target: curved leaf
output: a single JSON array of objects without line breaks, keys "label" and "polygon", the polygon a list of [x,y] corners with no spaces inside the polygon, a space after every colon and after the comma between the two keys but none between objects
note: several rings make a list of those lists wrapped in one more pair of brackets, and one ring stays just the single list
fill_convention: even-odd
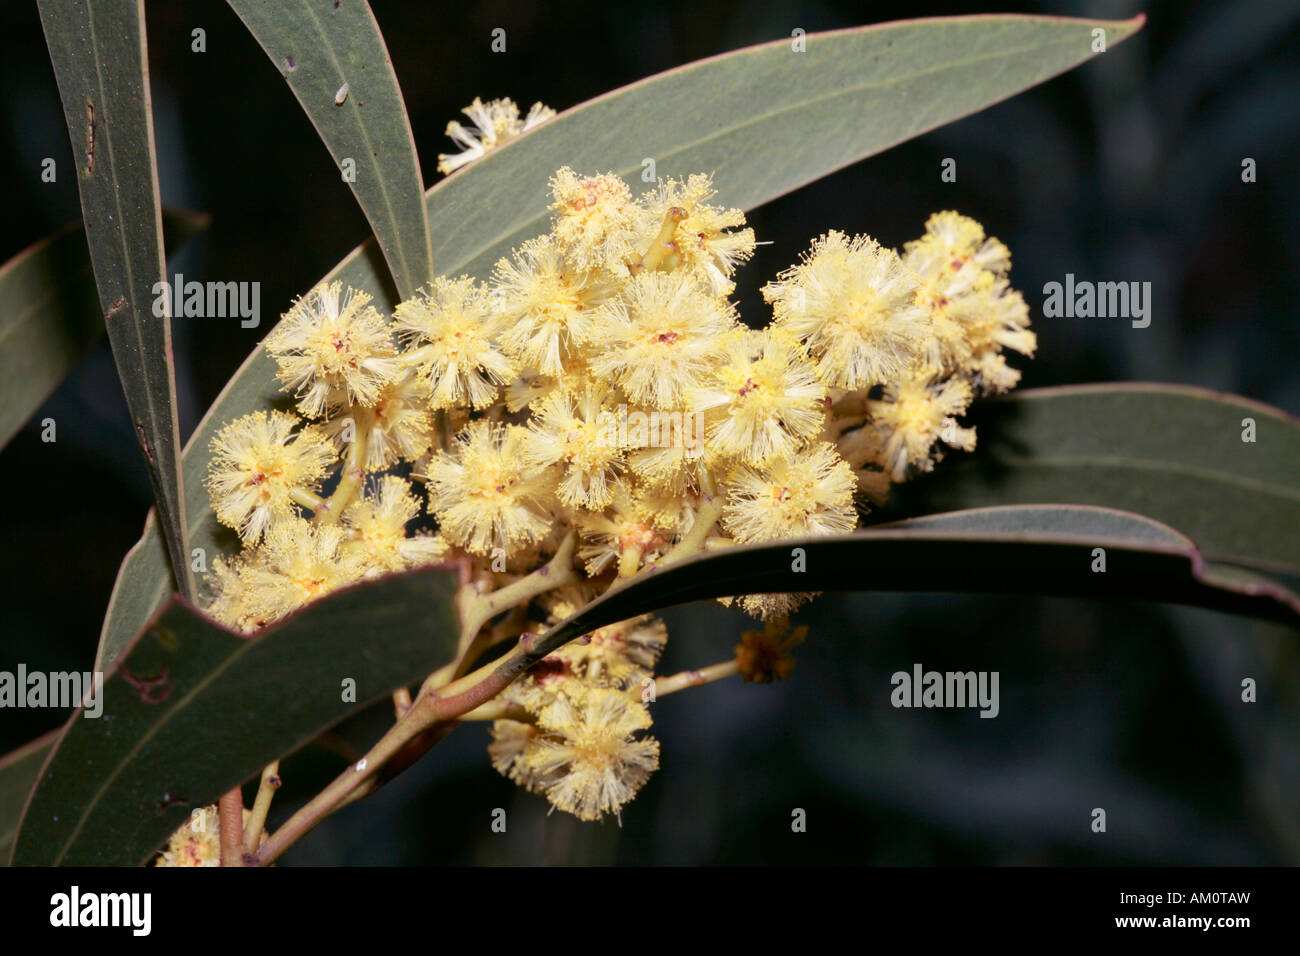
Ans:
[{"label": "curved leaf", "polygon": [[324,0],[228,0],[233,9],[278,68],[344,174],[370,224],[403,298],[434,276],[429,224],[423,197],[424,184],[406,109],[381,32],[367,1],[359,0],[341,4]]},{"label": "curved leaf", "polygon": [[[417,683],[452,656],[456,647],[455,572],[428,568],[337,592],[252,638],[224,629],[177,597],[124,652],[104,683],[102,716],[92,719],[75,712],[50,756],[22,818],[12,857],[13,864],[139,865],[191,814],[350,714],[402,686]],[[351,700],[344,693],[353,680]]]},{"label": "curved leaf", "polygon": [[[911,513],[1006,504],[1073,503],[1113,507],[1145,514],[1190,536],[1207,559],[1300,576],[1300,431],[1300,421],[1275,408],[1242,398],[1184,386],[1137,384],[1103,384],[1029,390],[975,406],[970,417],[978,432],[978,449],[973,455],[948,458],[931,476],[899,487],[901,507]],[[1247,419],[1253,422],[1253,441],[1242,440],[1250,435]]]},{"label": "curved leaf", "polygon": [[646,159],[654,159],[657,178],[713,171],[719,202],[749,210],[846,166],[998,102],[1072,68],[1093,57],[1093,29],[1104,29],[1108,47],[1121,42],[1141,27],[1145,18],[1109,21],[1030,16],[977,16],[913,20],[806,35],[801,53],[790,37],[701,60],[642,80],[575,107],[453,174],[430,193],[436,259],[442,272],[482,275],[512,248],[546,230],[550,217],[548,179],[564,164],[586,172],[611,169],[639,189]]},{"label": "curved leaf", "polygon": [[186,500],[180,474],[180,450],[169,314],[154,315],[155,284],[166,281],[142,0],[39,0],[38,7],[78,167],[78,177],[85,228],[99,299],[115,361],[148,470],[176,580],[183,593],[193,594],[187,539]]},{"label": "curved leaf", "polygon": [[[935,516],[841,536],[812,538],[724,549],[644,574],[597,599],[537,642],[536,652],[542,654],[596,628],[670,606],[731,595],[819,591],[874,591],[1039,594],[1101,598],[1136,598],[1196,606],[1283,622],[1300,628],[1300,597],[1263,577],[1239,571],[1231,575],[1219,574],[1184,536],[1145,517],[1108,509],[1042,506],[994,508]],[[1094,572],[1095,548],[1105,549],[1106,571]],[[794,571],[793,550],[802,548],[804,572]]]},{"label": "curved leaf", "polygon": [[0,759],[0,865],[8,860],[23,809],[40,773],[41,767],[61,733],[61,729],[45,734]]},{"label": "curved leaf", "polygon": [[[486,275],[498,256],[546,227],[547,179],[564,163],[589,172],[614,167],[626,176],[639,175],[644,157],[657,157],[659,176],[712,170],[723,201],[750,209],[844,166],[1007,97],[1081,63],[1092,55],[1092,29],[1103,28],[1112,47],[1141,27],[1144,18],[1115,22],[1024,16],[991,16],[910,21],[808,35],[805,53],[795,53],[786,39],[710,58],[644,80],[571,109],[441,181],[426,194],[437,260],[444,273]],[[259,348],[245,361],[194,432],[184,456],[192,544],[212,554],[236,544],[212,517],[201,483],[209,440],[227,420],[270,405],[280,394],[273,361]],[[124,560],[101,636],[99,658],[110,663],[168,593],[152,518],[141,541]],[[364,243],[325,277],[371,293],[381,307],[397,304],[373,243]]]},{"label": "curved leaf", "polygon": [[[75,223],[23,250],[0,267],[0,447],[6,444],[84,355],[105,328],[95,288],[92,268],[82,223]],[[163,223],[165,246],[174,252],[191,237],[208,227],[209,215],[183,210],[163,209]]]}]

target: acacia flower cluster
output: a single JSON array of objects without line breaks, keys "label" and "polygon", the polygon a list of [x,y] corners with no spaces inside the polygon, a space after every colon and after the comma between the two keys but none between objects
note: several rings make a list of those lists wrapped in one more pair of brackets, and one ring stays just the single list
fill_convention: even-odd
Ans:
[{"label": "acacia flower cluster", "polygon": [[[503,624],[484,622],[473,648],[561,621],[614,583],[691,554],[739,544],[851,532],[863,507],[912,474],[931,469],[947,448],[973,449],[975,432],[957,423],[975,397],[1008,390],[1018,380],[1004,353],[1034,351],[1025,301],[1008,286],[1009,251],[968,217],[941,211],[900,254],[867,237],[830,231],[762,291],[775,315],[764,329],[746,327],[731,300],[736,270],[752,256],[756,240],[741,211],[718,204],[709,175],[667,180],[637,197],[616,174],[586,175],[564,167],[551,178],[551,229],[498,262],[490,278],[440,276],[385,317],[366,293],[328,282],[297,301],[265,342],[297,411],[258,411],[227,424],[214,439],[208,483],[216,516],[242,538],[242,553],[216,562],[211,613],[232,627],[252,631],[337,588],[379,574],[442,561],[457,563],[474,595],[489,595],[539,569],[576,536],[577,584],[532,593]],[[646,695],[667,636],[662,621],[643,617],[598,630],[544,658],[496,701],[490,756],[497,770],[583,820],[618,813],[659,764]],[[744,637],[731,670],[759,682],[787,676],[802,630],[789,630],[787,616],[807,594],[741,597],[738,603],[766,624]],[[522,124],[477,102],[468,111],[481,133],[456,136],[472,152]]]}]

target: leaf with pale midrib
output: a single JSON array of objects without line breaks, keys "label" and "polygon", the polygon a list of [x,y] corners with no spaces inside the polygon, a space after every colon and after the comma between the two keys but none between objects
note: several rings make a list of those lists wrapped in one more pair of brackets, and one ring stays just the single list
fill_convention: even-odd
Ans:
[{"label": "leaf with pale midrib", "polygon": [[194,582],[187,543],[186,495],[183,486],[169,317],[154,315],[154,286],[165,280],[162,232],[149,86],[142,0],[37,0],[77,165],[83,219],[102,313],[135,432],[144,456],[176,581],[182,593],[193,594]]},{"label": "leaf with pale midrib", "polygon": [[55,730],[0,758],[0,865],[6,865],[26,800],[37,780],[41,768],[62,730]]},{"label": "leaf with pale midrib", "polygon": [[[389,577],[328,596],[253,638],[229,632],[177,599],[126,649],[120,662],[104,680],[100,718],[72,717],[27,807],[13,850],[14,864],[140,865],[190,814],[343,719],[404,685],[415,684],[453,656],[458,634],[454,601],[456,573],[438,568]],[[355,680],[355,702],[343,701],[343,680]]]},{"label": "leaf with pale midrib", "polygon": [[[339,166],[350,159],[356,176],[348,183],[376,236],[400,292],[406,297],[433,277],[429,222],[423,200],[424,185],[406,108],[378,25],[366,0],[349,0],[347,4],[312,2],[308,0],[228,0],[232,8],[275,64]],[[339,103],[340,90],[348,89]]]},{"label": "leaf with pale midrib", "polygon": [[[1300,421],[1278,409],[1238,397],[1190,387],[1104,384],[1030,390],[974,406],[970,418],[979,436],[974,455],[952,455],[932,475],[897,487],[900,508],[912,514],[1005,504],[1070,503],[1110,506],[1137,512],[1170,525],[1191,538],[1207,559],[1300,577]],[[1242,441],[1244,418],[1255,422],[1255,442]]]}]

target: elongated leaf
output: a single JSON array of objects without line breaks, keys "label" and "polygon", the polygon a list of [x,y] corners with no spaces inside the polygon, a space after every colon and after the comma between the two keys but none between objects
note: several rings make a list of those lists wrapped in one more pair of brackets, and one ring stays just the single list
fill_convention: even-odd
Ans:
[{"label": "elongated leaf", "polygon": [[452,175],[430,194],[435,258],[441,272],[483,275],[497,259],[549,226],[549,178],[564,164],[583,172],[612,170],[640,190],[646,159],[654,159],[657,178],[714,172],[719,202],[751,209],[848,165],[1000,101],[1070,69],[1095,55],[1093,29],[1102,29],[1111,48],[1140,28],[1144,20],[1104,21],[1025,16],[978,16],[905,21],[803,36],[803,53],[794,39],[787,38],[691,63],[633,84],[573,108]]},{"label": "elongated leaf", "polygon": [[975,454],[946,460],[931,477],[899,488],[901,505],[911,513],[995,505],[1043,502],[1091,504],[1137,511],[1188,534],[1207,559],[1300,576],[1300,422],[1278,409],[1237,397],[1181,386],[1117,384],[1049,388],[1018,393],[977,406],[972,413],[980,444]]},{"label": "elongated leaf", "polygon": [[35,784],[44,761],[52,749],[62,731],[55,730],[0,758],[0,865],[7,862],[25,803]]},{"label": "elongated leaf", "polygon": [[[1219,574],[1184,536],[1145,517],[1108,509],[1045,506],[996,508],[934,516],[907,523],[845,535],[725,549],[641,576],[597,599],[546,636],[536,649],[542,654],[595,628],[670,606],[730,595],[818,591],[903,591],[1040,594],[1108,598],[1135,598],[1191,605],[1279,621],[1300,628],[1300,597],[1267,579],[1246,572]],[[1105,549],[1106,571],[1093,571],[1098,547]],[[795,571],[794,549],[803,549],[803,572]]]},{"label": "elongated leaf", "polygon": [[[75,223],[31,246],[0,266],[0,448],[9,440],[71,370],[105,329],[82,224]],[[208,226],[208,215],[182,210],[165,209],[162,215],[166,248],[176,252],[188,239]]]},{"label": "elongated leaf", "polygon": [[[444,273],[468,272],[482,277],[511,246],[546,229],[547,178],[564,163],[586,171],[615,168],[639,180],[643,157],[657,157],[659,175],[712,171],[722,199],[748,210],[855,161],[1007,97],[1085,61],[1092,53],[1092,29],[1102,28],[1111,47],[1142,27],[1142,18],[1118,22],[999,16],[910,21],[807,36],[805,53],[796,53],[785,40],[737,51],[655,76],[569,110],[439,183],[426,194],[437,262]],[[213,518],[201,484],[210,437],[228,420],[267,406],[279,395],[274,362],[260,349],[250,355],[209,410],[187,446],[184,461],[192,544],[211,556],[236,544]],[[101,636],[99,660],[110,663],[167,595],[168,584],[152,517],[143,538],[123,562]],[[367,291],[390,309],[397,301],[374,244],[365,242],[325,277]]]},{"label": "elongated leaf", "polygon": [[387,578],[331,595],[253,639],[225,630],[176,598],[130,646],[104,682],[102,716],[92,719],[75,714],[64,731],[25,811],[13,852],[14,864],[136,865],[144,862],[196,807],[207,805],[278,757],[292,751],[333,724],[402,685],[415,683],[452,657],[457,639],[454,572],[436,569]]},{"label": "elongated leaf", "polygon": [[373,230],[399,291],[405,297],[433,277],[433,265],[428,216],[422,199],[424,186],[410,122],[383,38],[367,1],[353,0],[342,4],[328,0],[229,0],[231,6],[278,68],[342,170]]},{"label": "elongated leaf", "polygon": [[154,315],[155,284],[165,281],[161,223],[142,0],[40,0],[38,5],[75,155],[79,160],[78,180],[85,227],[99,298],[115,360],[151,480],[177,582],[184,593],[194,593],[187,546],[186,501],[181,482],[175,385],[168,308]]}]

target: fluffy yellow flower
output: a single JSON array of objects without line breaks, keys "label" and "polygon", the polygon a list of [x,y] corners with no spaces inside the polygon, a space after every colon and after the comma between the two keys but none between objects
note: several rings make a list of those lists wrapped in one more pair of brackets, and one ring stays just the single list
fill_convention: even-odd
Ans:
[{"label": "fluffy yellow flower", "polygon": [[222,523],[237,530],[246,543],[256,543],[273,523],[296,515],[294,504],[302,492],[315,492],[336,455],[329,441],[316,425],[303,427],[295,434],[293,430],[301,421],[291,413],[258,411],[232,421],[214,436],[210,445],[212,457],[206,482],[217,518]]},{"label": "fluffy yellow flower", "polygon": [[737,324],[729,306],[705,294],[690,277],[679,273],[643,273],[630,281],[623,297],[606,304],[600,312],[601,334],[594,347],[591,368],[596,375],[621,387],[633,402],[661,409],[680,409],[687,394],[702,387],[720,355],[722,335]]},{"label": "fluffy yellow flower", "polygon": [[444,133],[463,149],[461,153],[450,155],[440,153],[437,171],[445,175],[480,158],[489,151],[544,122],[555,115],[555,111],[538,102],[533,104],[528,114],[521,120],[518,107],[509,97],[484,103],[477,97],[462,112],[471,120],[471,126],[467,127],[454,120],[448,123]]},{"label": "fluffy yellow flower", "polygon": [[264,344],[279,366],[279,377],[299,398],[298,409],[306,416],[315,418],[341,404],[373,404],[383,386],[392,380],[401,368],[396,360],[390,330],[381,315],[370,305],[371,295],[348,288],[345,292],[340,281],[320,286],[295,302],[280,324],[267,337]]},{"label": "fluffy yellow flower", "polygon": [[365,564],[373,573],[392,572],[441,560],[447,552],[446,543],[437,535],[421,534],[407,535],[406,525],[420,513],[420,505],[407,481],[397,476],[384,476],[370,495],[350,506],[343,515],[344,524],[354,532],[356,545]]},{"label": "fluffy yellow flower", "polygon": [[560,500],[568,505],[589,509],[602,509],[613,499],[613,484],[624,464],[613,404],[605,401],[604,390],[589,388],[576,397],[560,390],[553,392],[536,407],[522,446],[524,464],[545,468],[554,465],[559,465],[560,477],[556,491]]},{"label": "fluffy yellow flower", "polygon": [[645,559],[652,558],[664,551],[672,536],[657,520],[651,508],[636,500],[625,485],[615,485],[613,501],[603,512],[580,512],[575,519],[580,533],[579,556],[585,563],[589,576],[596,577],[614,563],[625,577],[634,573]]},{"label": "fluffy yellow flower", "polygon": [[710,425],[707,439],[721,454],[736,457],[748,464],[761,465],[777,457],[789,457],[820,432],[826,413],[826,388],[814,376],[796,341],[779,331],[750,332],[738,330],[729,335],[723,351],[725,356],[711,381],[696,393],[695,404],[703,410],[716,410],[724,416]]},{"label": "fluffy yellow flower", "polygon": [[496,266],[496,285],[491,294],[504,323],[500,338],[503,349],[522,366],[535,368],[545,376],[563,375],[574,348],[590,341],[594,328],[593,311],[614,292],[614,285],[603,273],[578,270],[567,263],[553,237],[545,236],[524,243],[511,259],[501,259]]},{"label": "fluffy yellow flower", "polygon": [[1019,382],[1020,372],[1010,367],[1001,353],[1004,346],[1031,357],[1036,348],[1036,335],[1027,328],[1030,323],[1027,305],[1019,292],[1007,289],[1006,280],[998,280],[980,300],[981,309],[966,323],[966,334],[972,346],[972,356],[967,364],[967,373],[980,394],[995,394],[1008,391]]},{"label": "fluffy yellow flower", "polygon": [[927,378],[910,378],[885,388],[882,400],[867,402],[873,423],[883,438],[881,464],[896,483],[905,480],[910,465],[921,471],[930,471],[943,454],[940,443],[967,451],[975,449],[975,430],[959,426],[955,420],[966,411],[973,397],[971,386],[965,380],[954,378],[935,382]]},{"label": "fluffy yellow flower", "polygon": [[220,867],[220,853],[219,812],[216,804],[196,810],[187,821],[170,838],[167,846],[153,864],[159,867]]},{"label": "fluffy yellow flower", "polygon": [[953,212],[940,212],[928,219],[924,237],[906,244],[903,263],[917,274],[920,284],[917,301],[930,315],[933,332],[928,355],[930,371],[944,376],[956,372],[971,377],[981,393],[1004,392],[1018,382],[1019,373],[1009,368],[999,354],[1004,347],[1032,356],[1036,336],[1028,330],[1028,309],[1019,293],[1010,290],[1006,275],[1010,267],[1010,253],[1000,241],[987,237],[978,222]]},{"label": "fluffy yellow flower", "polygon": [[488,747],[489,758],[494,769],[513,782],[533,793],[542,795],[555,778],[542,775],[529,764],[530,745],[535,746],[535,742],[542,732],[535,725],[515,720],[498,720],[493,722],[491,729],[492,742]]},{"label": "fluffy yellow flower", "polygon": [[452,543],[478,555],[490,556],[496,547],[508,555],[545,537],[551,528],[539,474],[528,474],[522,464],[522,444],[526,430],[520,426],[501,426],[478,420],[458,434],[452,451],[439,453],[428,465],[426,476],[430,510],[437,516],[443,536]]},{"label": "fluffy yellow flower", "polygon": [[804,536],[841,534],[852,530],[858,521],[853,502],[854,478],[848,463],[841,459],[830,443],[819,443],[788,459],[778,459],[762,469],[741,468],[734,479],[722,518],[723,526],[740,544]]},{"label": "fluffy yellow flower", "polygon": [[631,251],[637,211],[626,183],[612,172],[582,178],[567,166],[560,169],[551,180],[553,221],[552,232],[570,262],[580,268],[617,267]]},{"label": "fluffy yellow flower", "polygon": [[670,179],[662,183],[657,191],[643,197],[639,233],[652,236],[672,210],[679,210],[672,218],[677,222],[672,241],[675,252],[665,265],[674,269],[680,267],[693,276],[714,296],[726,296],[734,289],[733,275],[737,267],[752,256],[756,244],[753,229],[743,227],[746,219],[740,209],[715,207],[708,202],[715,193],[710,175],[693,174],[684,181]]},{"label": "fluffy yellow flower", "polygon": [[[433,442],[433,422],[428,410],[429,385],[410,370],[384,387],[369,410],[369,437],[362,466],[367,472],[382,471],[402,461],[416,461],[428,452]],[[354,416],[341,415],[332,419],[323,426],[325,432],[334,440],[336,449],[345,452],[349,443],[357,439],[358,422]]]},{"label": "fluffy yellow flower", "polygon": [[410,349],[403,357],[431,387],[430,405],[436,410],[467,401],[473,408],[482,408],[492,403],[501,384],[513,376],[515,369],[494,341],[500,323],[492,310],[488,295],[471,277],[452,279],[438,277],[428,287],[397,306],[394,325]]},{"label": "fluffy yellow flower", "polygon": [[251,554],[248,561],[240,570],[240,583],[245,592],[248,614],[260,624],[270,623],[333,591],[358,581],[367,571],[366,563],[360,554],[343,547],[349,531],[338,525],[320,525],[297,518],[275,524],[267,533],[261,547]]},{"label": "fluffy yellow flower", "polygon": [[206,609],[206,613],[228,627],[240,631],[251,632],[261,626],[261,622],[255,620],[248,605],[247,594],[240,579],[240,572],[247,560],[246,555],[253,552],[247,552],[233,558],[219,556],[214,559],[210,586],[213,593],[213,599]]},{"label": "fluffy yellow flower", "polygon": [[864,235],[852,238],[833,230],[816,240],[800,262],[762,289],[765,299],[774,306],[775,324],[805,343],[814,362],[817,377],[829,386],[851,390],[866,389],[896,377],[915,364],[927,335],[927,315],[915,300],[919,285],[913,272],[903,266],[897,254]]},{"label": "fluffy yellow flower", "polygon": [[600,628],[559,648],[554,656],[567,663],[573,674],[589,685],[638,690],[641,679],[649,677],[667,641],[667,630],[662,621],[649,615]]},{"label": "fluffy yellow flower", "polygon": [[[219,809],[215,804],[194,811],[188,821],[170,837],[168,845],[154,861],[154,867],[220,867],[220,818]],[[246,827],[251,813],[245,807],[242,818]],[[261,842],[265,842],[266,834],[262,833]]]},{"label": "fluffy yellow flower", "polygon": [[904,245],[904,260],[907,266],[929,281],[945,274],[955,274],[968,267],[978,270],[987,270],[999,275],[1005,274],[1010,268],[1010,252],[998,239],[986,238],[983,227],[976,221],[952,211],[944,211],[932,215],[926,222],[924,236]]},{"label": "fluffy yellow flower", "polygon": [[649,711],[619,690],[594,687],[576,702],[562,694],[538,716],[538,726],[542,732],[529,746],[528,761],[535,773],[554,779],[545,788],[546,796],[557,808],[588,821],[601,820],[606,813],[616,813],[633,798],[658,766],[659,743],[652,739],[633,736],[651,725]]}]

